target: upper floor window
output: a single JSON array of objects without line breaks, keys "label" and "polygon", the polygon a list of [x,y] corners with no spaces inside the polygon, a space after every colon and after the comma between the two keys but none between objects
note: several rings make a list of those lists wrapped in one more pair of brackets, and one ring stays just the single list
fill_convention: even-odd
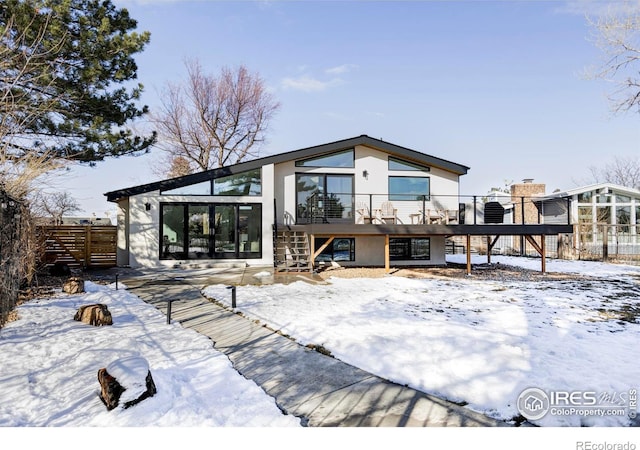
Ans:
[{"label": "upper floor window", "polygon": [[389,176],[389,200],[395,200],[399,201],[408,200],[429,200],[430,190],[430,179],[427,177],[411,177]]},{"label": "upper floor window", "polygon": [[259,169],[252,170],[231,175],[214,179],[213,184],[213,191],[214,195],[239,196],[261,196],[261,170]]},{"label": "upper floor window", "polygon": [[388,160],[388,170],[407,171],[420,171],[429,172],[430,168],[429,167],[406,161],[390,156]]},{"label": "upper floor window", "polygon": [[196,183],[162,191],[161,194],[166,195],[211,195],[211,180],[207,180],[207,181]]},{"label": "upper floor window", "polygon": [[578,202],[583,203],[591,203],[592,201],[593,193],[592,191],[588,191],[586,192],[585,192],[578,194]]},{"label": "upper floor window", "polygon": [[318,167],[341,168],[354,168],[354,149],[349,149],[343,151],[297,161],[294,163],[298,167]]}]

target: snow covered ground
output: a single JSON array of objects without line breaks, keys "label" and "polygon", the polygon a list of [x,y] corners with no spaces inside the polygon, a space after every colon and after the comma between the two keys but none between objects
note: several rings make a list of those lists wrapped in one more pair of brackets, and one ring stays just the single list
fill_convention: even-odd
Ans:
[{"label": "snow covered ground", "polygon": [[[301,282],[285,285],[238,286],[237,291],[238,311],[284,332],[302,343],[322,344],[340,359],[391,380],[459,402],[497,418],[508,420],[519,414],[515,402],[523,389],[535,387],[548,391],[584,391],[607,395],[613,407],[640,384],[640,325],[636,321],[640,297],[640,267],[596,263],[547,260],[547,271],[589,276],[556,280],[499,282],[470,277],[455,279],[414,279],[391,276],[375,279],[331,279],[327,286]],[[210,340],[177,324],[167,325],[165,316],[125,290],[87,282],[87,293],[73,296],[58,294],[26,303],[18,308],[20,319],[0,329],[0,427],[175,427],[224,428],[246,426],[274,429],[285,427],[295,432],[300,420],[282,414],[271,397],[233,370],[226,356],[213,349]],[[143,356],[149,363],[159,393],[132,408],[107,411],[98,397],[97,370],[126,356]],[[621,417],[592,417],[547,415],[534,423],[545,426],[630,426],[626,413]],[[114,326],[94,328],[71,320],[78,306],[89,303],[106,303],[114,317]],[[540,259],[493,257],[492,261],[540,270]],[[230,293],[225,284],[206,287],[206,295],[230,304]],[[464,256],[455,256],[455,262],[464,262]],[[485,262],[483,256],[473,262]]]},{"label": "snow covered ground", "polygon": [[[600,409],[624,405],[640,384],[640,323],[634,322],[640,311],[640,268],[600,263],[548,260],[547,271],[581,274],[594,278],[533,281],[485,281],[472,277],[460,279],[414,279],[398,277],[347,279],[332,277],[329,285],[314,285],[301,281],[286,285],[241,286],[237,288],[237,310],[289,335],[302,344],[324,345],[337,358],[387,379],[458,402],[466,402],[470,408],[500,419],[510,420],[519,414],[516,403],[520,393],[533,386],[545,391],[588,392],[586,399],[597,394]],[[547,415],[534,423],[543,426],[630,426],[628,410],[621,416]],[[493,257],[492,262],[528,267],[539,271],[540,259]],[[230,295],[225,285],[213,285],[203,290],[206,296],[230,304]],[[451,257],[451,261],[464,262],[464,255]],[[474,262],[486,262],[485,257],[477,257]]]},{"label": "snow covered ground", "polygon": [[[59,294],[47,299],[34,300],[18,307],[20,319],[0,329],[0,427],[176,427],[300,427],[299,419],[282,413],[271,398],[259,387],[236,372],[225,355],[213,349],[210,339],[175,324],[167,325],[165,315],[123,289],[86,282],[86,293],[79,295]],[[131,355],[147,359],[157,390],[157,394],[128,409],[117,408],[108,412],[99,398],[98,370]],[[113,326],[95,327],[72,320],[79,306],[92,303],[105,303],[114,317]]]}]

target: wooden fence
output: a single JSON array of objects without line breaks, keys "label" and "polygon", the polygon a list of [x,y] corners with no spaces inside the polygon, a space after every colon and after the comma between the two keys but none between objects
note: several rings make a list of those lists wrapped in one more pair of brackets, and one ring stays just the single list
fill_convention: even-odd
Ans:
[{"label": "wooden fence", "polygon": [[60,226],[38,226],[38,233],[43,243],[43,262],[46,266],[61,265],[66,265],[70,267],[93,268],[102,268],[116,266],[117,239],[117,226],[92,226],[62,225]]}]

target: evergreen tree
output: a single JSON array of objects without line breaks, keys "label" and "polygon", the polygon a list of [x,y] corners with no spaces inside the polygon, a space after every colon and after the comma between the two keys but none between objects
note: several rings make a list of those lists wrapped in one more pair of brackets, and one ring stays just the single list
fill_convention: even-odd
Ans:
[{"label": "evergreen tree", "polygon": [[142,51],[150,36],[148,32],[135,33],[137,22],[130,17],[127,9],[118,9],[108,0],[3,0],[0,6],[0,134],[0,150],[4,153],[3,163],[12,160],[18,163],[24,158],[43,155],[47,158],[86,162],[98,161],[108,157],[146,151],[155,139],[155,133],[148,136],[138,136],[129,127],[131,122],[147,113],[147,107],[135,106],[144,87],[132,81],[137,78],[137,66],[132,56]]}]

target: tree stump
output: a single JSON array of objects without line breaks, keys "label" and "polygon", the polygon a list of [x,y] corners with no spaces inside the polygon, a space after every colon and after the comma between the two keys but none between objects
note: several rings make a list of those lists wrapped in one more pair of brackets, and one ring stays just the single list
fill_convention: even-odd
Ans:
[{"label": "tree stump", "polygon": [[74,317],[74,320],[83,322],[84,323],[95,326],[112,325],[113,323],[112,316],[106,305],[102,304],[91,304],[89,305],[84,305],[79,308]]},{"label": "tree stump", "polygon": [[70,277],[63,285],[63,292],[70,294],[82,293],[85,292],[84,285],[84,279],[77,277]]},{"label": "tree stump", "polygon": [[127,357],[114,361],[105,368],[98,369],[98,379],[101,389],[99,395],[100,398],[107,408],[107,410],[111,410],[122,404],[124,410],[156,394],[157,390],[146,360],[140,357]]}]

